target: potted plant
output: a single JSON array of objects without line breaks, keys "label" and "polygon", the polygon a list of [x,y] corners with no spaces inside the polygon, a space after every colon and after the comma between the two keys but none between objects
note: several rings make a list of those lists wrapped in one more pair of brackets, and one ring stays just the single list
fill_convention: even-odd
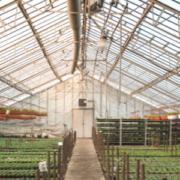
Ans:
[{"label": "potted plant", "polygon": [[160,115],[156,115],[155,118],[158,122],[159,121],[161,120],[161,116]]},{"label": "potted plant", "polygon": [[16,108],[11,108],[10,113],[8,114],[15,115],[20,115],[22,112],[21,113],[20,109]]},{"label": "potted plant", "polygon": [[151,115],[149,116],[151,120],[154,120],[154,115]]},{"label": "potted plant", "polygon": [[0,114],[6,114],[6,111],[10,109],[7,107],[0,107]]}]

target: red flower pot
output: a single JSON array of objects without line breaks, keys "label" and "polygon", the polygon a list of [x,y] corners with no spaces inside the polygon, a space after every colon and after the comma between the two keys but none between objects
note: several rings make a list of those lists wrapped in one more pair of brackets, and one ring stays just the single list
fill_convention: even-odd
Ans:
[{"label": "red flower pot", "polygon": [[5,114],[0,114],[0,117],[7,117],[7,115]]},{"label": "red flower pot", "polygon": [[148,116],[143,116],[146,118],[151,118]]},{"label": "red flower pot", "polygon": [[6,110],[0,109],[0,114],[6,114]]},{"label": "red flower pot", "polygon": [[156,117],[156,120],[159,121],[162,119],[160,117]]}]

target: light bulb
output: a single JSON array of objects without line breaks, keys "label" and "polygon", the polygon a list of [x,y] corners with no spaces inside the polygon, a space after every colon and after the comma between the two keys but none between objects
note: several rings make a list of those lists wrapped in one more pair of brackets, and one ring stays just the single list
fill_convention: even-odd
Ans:
[{"label": "light bulb", "polygon": [[110,43],[109,42],[107,39],[107,36],[106,35],[102,35],[97,44],[98,44],[98,48],[100,48],[102,50],[106,50],[108,48]]}]

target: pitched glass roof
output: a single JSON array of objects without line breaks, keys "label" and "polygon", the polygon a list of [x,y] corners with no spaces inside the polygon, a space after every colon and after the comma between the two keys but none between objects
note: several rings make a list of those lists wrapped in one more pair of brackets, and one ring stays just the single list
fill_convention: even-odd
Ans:
[{"label": "pitched glass roof", "polygon": [[[180,72],[180,14],[179,9],[180,3],[176,0],[125,0],[119,1],[113,5],[110,0],[105,0],[103,7],[100,12],[86,16],[86,29],[84,49],[85,61],[83,71],[89,71],[88,75],[101,81],[106,82],[119,89],[119,78],[121,78],[121,91],[125,92],[143,101],[148,102],[155,106],[161,107],[170,104],[179,102]],[[68,15],[66,0],[17,0],[15,1],[9,0],[0,1],[0,90],[1,96],[6,96],[10,94],[11,98],[21,99],[28,96],[41,91],[44,89],[73,76],[70,72],[73,56],[73,37]],[[97,42],[104,30],[108,36],[110,43],[108,50],[102,51],[98,49]],[[83,19],[85,15],[82,12],[81,17],[82,21],[81,24],[83,27]],[[26,17],[20,7],[20,3],[26,13]],[[78,65],[82,59],[80,53]],[[83,38],[83,33],[81,29],[81,41]],[[75,73],[79,73],[78,68]],[[43,51],[43,49],[46,53],[46,57]],[[125,12],[125,6],[127,7]]]}]

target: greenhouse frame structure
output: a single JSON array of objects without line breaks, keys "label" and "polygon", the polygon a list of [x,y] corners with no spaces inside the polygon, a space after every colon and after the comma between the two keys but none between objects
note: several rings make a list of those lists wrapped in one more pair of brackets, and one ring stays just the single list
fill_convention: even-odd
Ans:
[{"label": "greenhouse frame structure", "polygon": [[[89,77],[93,82],[96,81],[105,86],[102,90],[100,84],[98,92],[104,95],[105,100],[99,101],[106,105],[101,110],[100,116],[107,116],[107,111],[110,112],[111,103],[115,106],[112,101],[108,104],[108,86],[117,90],[117,97],[119,105],[117,112],[113,113],[113,116],[120,117],[128,117],[132,111],[141,110],[140,116],[144,115],[144,105],[148,105],[145,109],[158,108],[174,105],[179,103],[180,84],[179,71],[179,46],[180,32],[179,19],[180,13],[178,10],[179,2],[175,0],[169,0],[165,2],[162,0],[140,0],[104,1],[101,11],[93,13],[87,12],[87,8],[83,4],[89,1],[82,1],[79,13],[69,11],[66,0],[40,0],[36,1],[26,0],[7,0],[0,3],[0,57],[1,63],[0,67],[1,71],[0,79],[1,83],[0,96],[10,98],[7,100],[1,99],[1,105],[9,106],[14,105],[14,101],[31,101],[28,99],[35,99],[34,104],[40,103],[36,97],[43,93],[55,88],[60,84],[66,83],[76,77],[76,74],[80,74],[85,85]],[[74,41],[69,16],[73,14],[79,14],[81,19],[80,36],[80,41]],[[103,51],[98,48],[97,42],[103,33],[106,34],[110,42],[108,49]],[[79,59],[73,59],[74,43],[80,43],[80,48]],[[128,99],[129,97],[142,104],[137,106],[135,102],[132,109],[129,105],[130,110],[124,111],[124,105],[132,104]],[[77,61],[76,71],[71,75],[72,64]],[[51,112],[48,118],[56,116],[54,108]],[[170,108],[165,111],[179,111],[179,108]],[[42,107],[49,107],[43,103]],[[101,92],[105,89],[105,95]],[[53,97],[53,101],[58,98]]]}]

